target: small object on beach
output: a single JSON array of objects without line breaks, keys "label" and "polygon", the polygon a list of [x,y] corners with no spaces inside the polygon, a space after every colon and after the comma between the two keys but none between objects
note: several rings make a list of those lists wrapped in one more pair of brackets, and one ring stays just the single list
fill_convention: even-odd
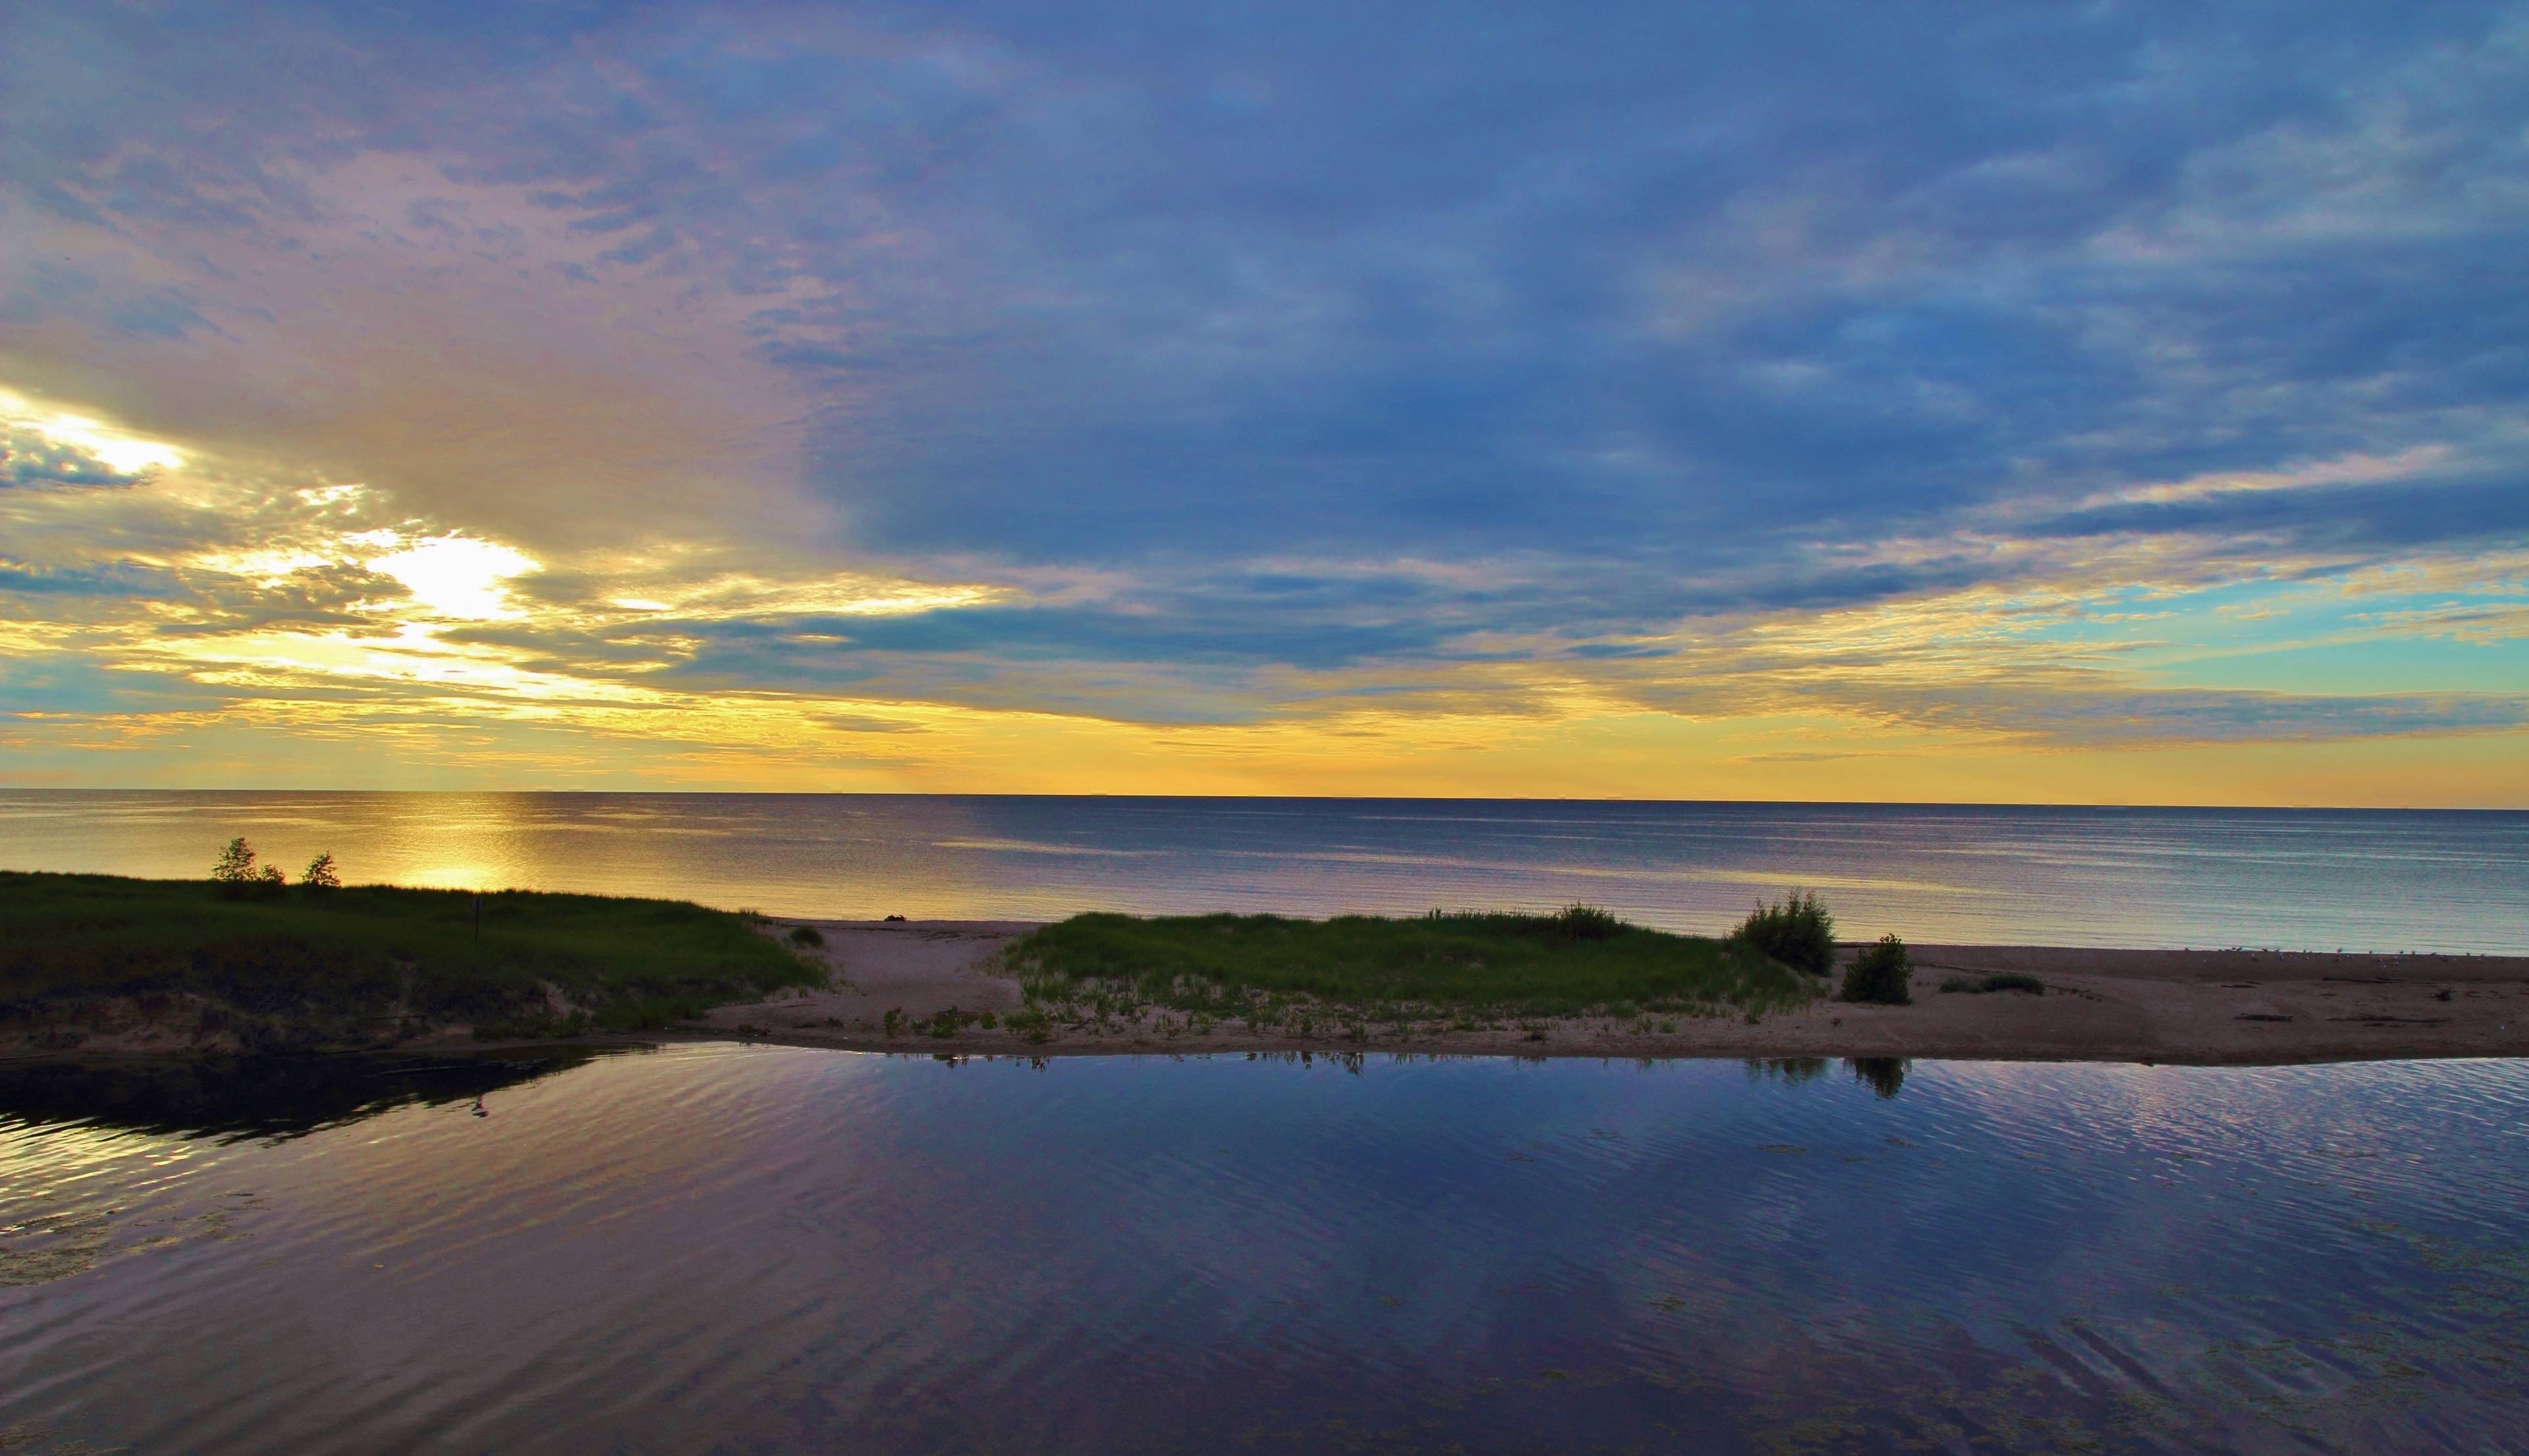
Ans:
[{"label": "small object on beach", "polygon": [[900,923],[906,921],[906,916],[891,913],[884,917],[883,923]]}]

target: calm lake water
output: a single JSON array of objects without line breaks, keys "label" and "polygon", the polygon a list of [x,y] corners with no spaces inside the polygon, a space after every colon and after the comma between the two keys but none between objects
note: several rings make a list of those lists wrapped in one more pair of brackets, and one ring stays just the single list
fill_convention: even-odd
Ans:
[{"label": "calm lake water", "polygon": [[693,1045],[487,1073],[367,1070],[276,1097],[270,1070],[154,1090],[132,1073],[0,1073],[0,1424],[12,1451],[363,1452],[1214,1451],[1979,1451],[2479,1452],[2517,1449],[2529,1401],[2529,1063],[2476,1062],[2247,1070],[1984,1064],[1672,1063],[1104,1058],[949,1062],[792,1049]]},{"label": "calm lake water", "polygon": [[1851,935],[1965,942],[2529,953],[2529,813],[2096,809],[1749,804],[688,794],[431,794],[0,791],[0,869],[77,870],[171,877],[203,875],[218,846],[238,834],[289,870],[331,851],[353,881],[667,895],[772,913],[836,917],[1055,918],[1081,910],[1413,913],[1435,907],[1549,907],[1584,899],[1659,928],[1711,932],[1734,922],[1754,899],[1803,886],[1824,893]]}]

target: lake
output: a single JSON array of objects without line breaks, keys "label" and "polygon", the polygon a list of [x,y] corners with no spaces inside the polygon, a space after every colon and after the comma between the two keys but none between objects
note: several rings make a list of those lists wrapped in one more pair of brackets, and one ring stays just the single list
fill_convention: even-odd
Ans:
[{"label": "lake", "polygon": [[335,1061],[168,1071],[0,1068],[0,1428],[11,1451],[317,1452],[1868,1451],[2486,1451],[2516,1445],[2529,1410],[2529,1064],[2452,1061],[2241,1070],[2049,1064],[1085,1057],[1031,1064],[699,1044],[484,1068]]},{"label": "lake", "polygon": [[0,869],[74,870],[165,877],[203,876],[220,844],[241,834],[288,871],[331,851],[351,881],[660,895],[796,916],[1049,919],[1084,910],[1417,913],[1433,907],[1544,908],[1586,900],[1661,929],[1713,933],[1737,921],[1756,898],[1807,887],[1824,894],[1850,936],[1976,943],[2529,953],[2529,813],[1418,800],[1185,799],[844,795],[60,791],[0,789]]}]

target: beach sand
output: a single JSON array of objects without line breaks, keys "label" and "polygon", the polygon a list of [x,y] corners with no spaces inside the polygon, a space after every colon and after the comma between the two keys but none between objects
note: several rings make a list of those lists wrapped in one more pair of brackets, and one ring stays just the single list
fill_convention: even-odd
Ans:
[{"label": "beach sand", "polygon": [[[1588,1019],[1468,1033],[1373,1026],[1360,1039],[1332,1027],[1309,1038],[1222,1027],[1198,1035],[1164,1012],[1128,1024],[1057,1026],[1042,1044],[971,1025],[943,1037],[884,1027],[890,1008],[909,1026],[948,1009],[1002,1014],[1023,1004],[1016,982],[996,972],[998,951],[1034,926],[1021,922],[790,921],[819,929],[833,988],[714,1010],[706,1023],[715,1030],[788,1042],[905,1052],[1043,1054],[1292,1051],[1618,1056],[1870,1056],[2273,1064],[2349,1059],[2529,1055],[2529,957],[1916,944],[1911,1006],[1864,1006],[1822,1000],[1802,1013],[1675,1021],[1673,1032]],[[2011,972],[2038,976],[2046,993],[1941,993],[1944,979]]]}]

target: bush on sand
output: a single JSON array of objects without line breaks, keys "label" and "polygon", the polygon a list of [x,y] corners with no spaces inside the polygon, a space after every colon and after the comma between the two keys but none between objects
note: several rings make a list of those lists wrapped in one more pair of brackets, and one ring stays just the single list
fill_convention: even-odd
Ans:
[{"label": "bush on sand", "polygon": [[1752,947],[1783,965],[1817,976],[1829,975],[1834,963],[1833,917],[1815,894],[1795,890],[1779,903],[1761,903],[1728,938]]}]

